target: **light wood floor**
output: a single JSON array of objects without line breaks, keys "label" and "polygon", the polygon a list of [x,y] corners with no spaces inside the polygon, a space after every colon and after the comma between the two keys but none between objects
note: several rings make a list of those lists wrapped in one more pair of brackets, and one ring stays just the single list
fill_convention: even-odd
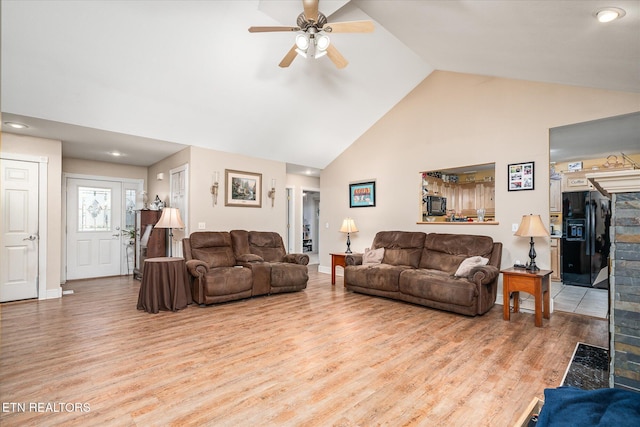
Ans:
[{"label": "light wood floor", "polygon": [[[57,300],[1,304],[0,401],[4,403],[0,419],[1,426],[47,425],[84,426],[92,425],[325,426],[507,426],[516,420],[534,396],[542,397],[544,388],[559,386],[577,341],[607,347],[607,321],[568,313],[553,313],[542,329],[533,327],[533,313],[513,314],[510,323],[502,320],[501,306],[497,306],[484,316],[472,318],[399,302],[344,291],[341,277],[333,288],[328,275],[312,272],[308,288],[303,292],[269,296],[203,308],[193,305],[182,311],[151,314],[135,309],[140,282],[125,277],[71,282],[64,287],[76,292]],[[90,411],[60,412],[30,412],[30,404],[61,403],[88,404]],[[25,403],[25,412],[7,410],[6,402]]]}]

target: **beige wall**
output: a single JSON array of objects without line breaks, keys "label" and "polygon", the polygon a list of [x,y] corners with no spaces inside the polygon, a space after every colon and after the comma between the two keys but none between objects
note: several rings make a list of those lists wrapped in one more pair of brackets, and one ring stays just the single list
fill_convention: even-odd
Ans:
[{"label": "beige wall", "polygon": [[[149,168],[149,196],[151,200],[157,195],[165,202],[169,201],[169,170],[185,164],[189,164],[189,211],[187,219],[189,228],[188,233],[198,231],[198,224],[203,222],[207,231],[226,231],[234,229],[241,229],[278,232],[286,241],[286,201],[285,197],[286,163],[196,147],[190,147],[154,165]],[[258,208],[225,206],[225,169],[236,170],[262,174],[262,207]],[[215,171],[219,172],[220,185],[217,205],[214,206],[210,189]],[[271,199],[267,198],[267,192],[270,188],[272,179],[276,179],[276,196],[274,206],[271,206]],[[165,174],[165,180],[156,181],[156,175],[161,172]],[[173,235],[176,240],[182,238],[183,233],[176,230]]]},{"label": "beige wall", "polygon": [[113,163],[95,161],[71,158],[62,158],[62,172],[68,173],[98,176],[132,179],[143,179],[146,183],[147,177],[147,167],[139,166],[124,165]]},{"label": "beige wall", "polygon": [[3,154],[7,153],[34,156],[43,156],[48,158],[47,169],[47,213],[46,260],[39,260],[46,263],[46,281],[47,295],[51,297],[61,296],[61,257],[62,229],[61,225],[62,205],[61,183],[62,169],[62,141],[23,136],[7,133],[0,133],[1,139],[0,148]]},{"label": "beige wall", "polygon": [[[345,236],[337,231],[344,217],[353,217],[360,231],[351,235],[352,249],[359,252],[370,246],[376,232],[382,230],[402,230],[449,233],[484,234],[504,243],[503,266],[511,264],[517,259],[527,259],[528,240],[514,237],[510,226],[519,223],[523,214],[540,214],[547,225],[549,220],[549,128],[634,112],[640,109],[640,94],[626,93],[445,72],[434,72],[419,85],[321,173],[322,206],[321,215],[321,268],[326,269],[330,264],[330,251],[344,251]],[[496,162],[496,219],[500,225],[418,225],[420,171]],[[507,165],[513,163],[535,161],[535,191],[507,192]],[[348,183],[376,179],[377,206],[373,208],[348,208]],[[542,268],[550,268],[549,239],[536,239],[537,263]]]}]

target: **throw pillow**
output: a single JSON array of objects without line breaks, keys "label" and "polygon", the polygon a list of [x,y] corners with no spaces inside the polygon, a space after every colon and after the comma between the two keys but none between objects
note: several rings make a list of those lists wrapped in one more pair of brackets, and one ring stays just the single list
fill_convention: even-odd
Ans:
[{"label": "throw pillow", "polygon": [[455,276],[464,277],[468,276],[472,269],[477,266],[482,266],[488,263],[489,259],[479,256],[470,257],[463,260],[455,273]]},{"label": "throw pillow", "polygon": [[384,256],[384,248],[380,248],[373,250],[365,250],[365,253],[363,255],[363,265],[372,265],[381,263]]}]

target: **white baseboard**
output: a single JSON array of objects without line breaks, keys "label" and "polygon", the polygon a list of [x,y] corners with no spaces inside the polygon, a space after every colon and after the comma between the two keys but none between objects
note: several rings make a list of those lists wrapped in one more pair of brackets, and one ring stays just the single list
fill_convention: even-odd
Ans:
[{"label": "white baseboard", "polygon": [[[321,273],[327,274],[331,274],[331,267],[329,266],[325,266],[319,265],[318,268],[318,272]],[[342,272],[340,272],[336,271],[336,275],[342,276],[343,275]]]}]

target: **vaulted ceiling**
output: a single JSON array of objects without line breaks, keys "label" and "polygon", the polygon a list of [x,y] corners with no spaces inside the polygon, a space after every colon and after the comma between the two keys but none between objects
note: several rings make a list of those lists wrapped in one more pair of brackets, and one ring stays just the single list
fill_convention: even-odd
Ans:
[{"label": "vaulted ceiling", "polygon": [[[442,70],[640,93],[640,2],[636,0],[591,1],[503,0],[320,1],[319,9],[332,21],[373,20],[376,31],[365,34],[331,34],[331,41],[350,63],[345,69],[337,69],[327,57],[316,59],[296,58],[288,69],[277,65],[294,43],[295,33],[248,33],[249,25],[294,25],[303,3],[298,0],[224,1],[26,1],[2,0],[2,91],[0,101],[2,120],[28,123],[29,129],[8,131],[63,140],[63,155],[147,166],[182,148],[182,143],[321,169],[325,167],[434,70]],[[627,11],[623,19],[601,25],[593,16],[596,8],[613,5]],[[112,150],[125,154],[117,159],[109,156]]]}]

